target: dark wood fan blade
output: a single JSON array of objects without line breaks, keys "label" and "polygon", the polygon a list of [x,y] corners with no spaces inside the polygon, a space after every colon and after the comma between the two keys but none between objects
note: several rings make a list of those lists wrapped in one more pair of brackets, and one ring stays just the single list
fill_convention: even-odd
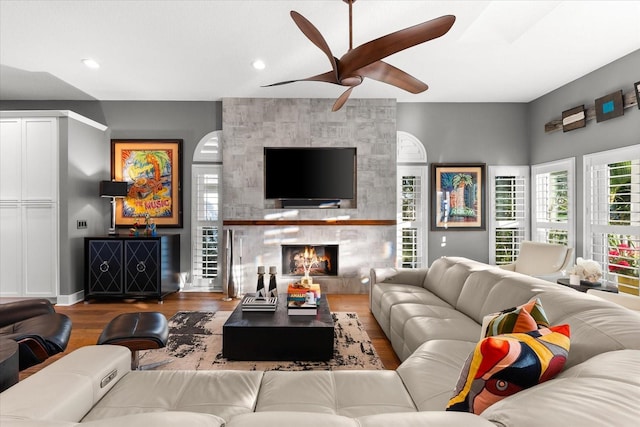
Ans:
[{"label": "dark wood fan blade", "polygon": [[348,89],[337,99],[332,108],[332,112],[338,111],[344,104],[348,99],[354,87],[351,87]]},{"label": "dark wood fan blade", "polygon": [[268,87],[281,85],[288,84],[301,81],[313,81],[326,82],[335,84],[339,84],[336,78],[334,71],[331,71],[303,79],[299,79],[279,82],[267,85],[261,86],[262,87]]},{"label": "dark wood fan blade", "polygon": [[348,52],[339,59],[339,76],[355,74],[355,70],[365,67],[388,56],[408,48],[439,37],[447,33],[455,21],[455,16],[451,15],[446,15],[384,36],[361,45]]},{"label": "dark wood fan blade", "polygon": [[329,60],[334,71],[337,80],[338,73],[337,60],[332,53],[325,39],[316,27],[309,21],[296,11],[291,11],[290,14],[292,18],[298,27],[309,40],[325,53]]},{"label": "dark wood fan blade", "polygon": [[414,94],[420,93],[428,89],[428,85],[405,72],[389,64],[382,61],[378,61],[356,71],[356,74],[395,86]]}]

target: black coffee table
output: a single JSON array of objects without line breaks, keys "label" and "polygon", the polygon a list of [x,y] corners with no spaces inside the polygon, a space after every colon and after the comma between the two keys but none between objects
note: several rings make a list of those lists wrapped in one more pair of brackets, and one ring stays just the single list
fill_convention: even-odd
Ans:
[{"label": "black coffee table", "polygon": [[223,357],[232,360],[259,361],[322,361],[329,360],[333,357],[334,339],[334,323],[326,297],[322,295],[318,305],[318,313],[314,315],[287,315],[286,296],[279,296],[278,306],[275,312],[251,312],[243,311],[240,303],[223,326]]}]

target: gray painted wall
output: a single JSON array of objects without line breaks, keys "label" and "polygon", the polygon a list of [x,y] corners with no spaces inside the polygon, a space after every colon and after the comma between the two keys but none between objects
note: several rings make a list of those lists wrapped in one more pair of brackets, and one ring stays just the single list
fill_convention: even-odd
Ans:
[{"label": "gray painted wall", "polygon": [[552,120],[561,118],[562,112],[578,105],[593,106],[595,99],[622,89],[624,93],[633,91],[633,83],[640,80],[640,49],[589,74],[545,95],[531,103],[529,112],[531,119],[529,124],[530,146],[530,164],[537,164],[572,157],[576,157],[576,205],[577,219],[576,226],[577,236],[576,256],[582,256],[583,252],[583,168],[582,155],[633,145],[640,143],[640,111],[637,106],[626,109],[623,116],[599,123],[594,120],[588,121],[585,127],[565,133],[558,131],[550,133],[544,133],[544,124]]},{"label": "gray painted wall", "polygon": [[[529,153],[528,139],[526,131],[528,127],[528,104],[488,104],[484,103],[468,104],[446,103],[431,104],[419,103],[399,103],[397,113],[397,130],[409,132],[419,139],[425,145],[428,163],[448,163],[477,162],[489,165],[528,165]],[[485,262],[489,261],[489,237],[487,231],[456,231],[428,231],[428,263],[442,256],[454,255],[467,257]]]},{"label": "gray painted wall", "polygon": [[[109,164],[105,164],[104,158],[109,156],[108,137],[105,132],[72,119],[60,118],[61,128],[68,136],[68,144],[61,146],[60,159],[60,246],[60,295],[71,295],[83,290],[84,284],[83,260],[84,256],[84,236],[89,235],[99,235],[104,233],[110,221],[109,204],[106,199],[98,197],[98,182],[110,177]],[[87,229],[77,229],[76,220],[87,220]]]}]

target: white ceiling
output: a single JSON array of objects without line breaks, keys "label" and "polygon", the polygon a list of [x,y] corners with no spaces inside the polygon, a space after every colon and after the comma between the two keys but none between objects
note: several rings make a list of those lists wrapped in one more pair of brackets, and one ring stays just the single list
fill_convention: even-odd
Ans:
[{"label": "white ceiling", "polygon": [[[0,0],[0,98],[6,100],[219,100],[224,97],[307,97],[336,98],[345,88],[325,83],[303,82],[268,88],[260,86],[280,81],[306,77],[330,70],[329,60],[300,31],[289,16],[290,9],[299,12],[320,30],[337,58],[348,50],[348,5],[340,0],[256,1],[142,1],[122,0],[28,1]],[[368,79],[351,94],[355,98],[395,98],[400,102],[528,102],[640,48],[640,1],[458,1],[358,0],[354,5],[354,46],[397,30],[447,14],[456,15],[456,23],[447,35],[388,57],[386,61],[427,83],[431,89],[417,95]],[[86,68],[80,61],[90,56],[102,65],[97,71]],[[251,62],[258,57],[268,64],[264,71],[253,70]]]}]

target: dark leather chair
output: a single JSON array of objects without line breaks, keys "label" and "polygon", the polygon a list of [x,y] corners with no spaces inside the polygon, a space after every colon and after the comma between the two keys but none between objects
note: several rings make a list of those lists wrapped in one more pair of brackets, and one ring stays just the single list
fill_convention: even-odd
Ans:
[{"label": "dark leather chair", "polygon": [[29,299],[0,304],[0,337],[16,341],[19,345],[19,369],[22,370],[43,362],[49,357],[65,350],[69,340],[72,327],[70,317],[56,312],[52,303],[46,299]]}]

